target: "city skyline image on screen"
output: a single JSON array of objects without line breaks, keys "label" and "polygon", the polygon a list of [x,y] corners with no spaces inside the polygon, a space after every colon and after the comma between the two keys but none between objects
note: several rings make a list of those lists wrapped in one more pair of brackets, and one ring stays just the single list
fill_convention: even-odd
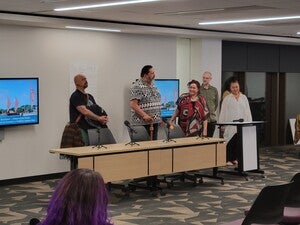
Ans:
[{"label": "city skyline image on screen", "polygon": [[164,118],[170,118],[173,114],[177,107],[176,102],[178,98],[179,92],[179,79],[155,79],[154,83],[161,95],[161,116]]},{"label": "city skyline image on screen", "polygon": [[0,78],[0,127],[5,126],[21,125],[32,124],[39,124],[39,97],[38,99],[39,85],[38,78]]}]

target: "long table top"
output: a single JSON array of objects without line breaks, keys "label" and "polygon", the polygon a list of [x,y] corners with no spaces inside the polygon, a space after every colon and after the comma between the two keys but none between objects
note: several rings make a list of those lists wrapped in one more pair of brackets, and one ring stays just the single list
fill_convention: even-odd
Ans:
[{"label": "long table top", "polygon": [[126,143],[122,143],[105,145],[106,148],[98,148],[94,146],[74,147],[70,148],[52,149],[48,152],[59,154],[80,157],[107,154],[112,154],[126,152],[137,151],[150,150],[159,149],[180,147],[197,145],[201,145],[219,143],[223,143],[225,139],[219,138],[211,138],[186,137],[182,138],[171,139],[175,141],[166,142],[163,140],[146,141],[140,142],[135,142],[139,145],[126,145]]}]

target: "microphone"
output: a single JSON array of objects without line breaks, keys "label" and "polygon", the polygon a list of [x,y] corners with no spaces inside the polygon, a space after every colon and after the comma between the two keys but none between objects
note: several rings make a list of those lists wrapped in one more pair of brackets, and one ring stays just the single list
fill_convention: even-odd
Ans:
[{"label": "microphone", "polygon": [[240,118],[242,119],[233,120],[233,122],[244,122],[244,119]]},{"label": "microphone", "polygon": [[171,123],[167,118],[163,118],[163,120],[162,118],[163,122],[167,124],[167,128],[170,129],[174,129],[174,127]]},{"label": "microphone", "polygon": [[129,128],[131,132],[136,133],[137,133],[135,129],[131,128],[133,127],[131,126],[129,121],[127,120],[125,120],[124,123],[124,125],[128,127]]}]

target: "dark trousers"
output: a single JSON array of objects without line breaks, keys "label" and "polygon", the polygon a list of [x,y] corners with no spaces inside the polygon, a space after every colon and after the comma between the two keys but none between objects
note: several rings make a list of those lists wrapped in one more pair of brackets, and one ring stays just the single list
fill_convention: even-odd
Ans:
[{"label": "dark trousers", "polygon": [[232,161],[237,160],[238,149],[237,148],[237,132],[230,140],[227,144],[226,147],[226,153],[227,155],[226,154],[227,161]]},{"label": "dark trousers", "polygon": [[215,129],[215,122],[208,122],[207,129],[207,137],[213,137],[213,136]]},{"label": "dark trousers", "polygon": [[[158,134],[158,123],[154,123],[156,124],[153,124],[154,129],[153,132],[153,140],[157,140]],[[143,125],[147,131],[149,135],[150,138],[150,125]]]}]

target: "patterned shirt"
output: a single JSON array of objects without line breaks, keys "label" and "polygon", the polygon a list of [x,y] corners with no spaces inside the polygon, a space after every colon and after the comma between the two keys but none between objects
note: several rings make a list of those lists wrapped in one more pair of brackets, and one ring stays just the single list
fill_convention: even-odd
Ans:
[{"label": "patterned shirt", "polygon": [[[138,104],[141,109],[147,114],[154,117],[154,123],[158,123],[161,122],[161,96],[157,88],[153,84],[149,85],[141,79],[140,79],[133,83],[133,84],[130,90],[130,101],[135,99],[138,100]],[[144,122],[143,118],[132,109],[131,110],[131,123],[134,125],[146,125],[150,123],[145,121]]]},{"label": "patterned shirt", "polygon": [[203,121],[207,120],[209,113],[206,102],[203,96],[198,96],[199,99],[197,101],[193,101],[188,93],[186,93],[181,95],[177,101],[177,108],[179,112],[179,124],[186,136],[197,134],[202,130],[203,125]]}]

